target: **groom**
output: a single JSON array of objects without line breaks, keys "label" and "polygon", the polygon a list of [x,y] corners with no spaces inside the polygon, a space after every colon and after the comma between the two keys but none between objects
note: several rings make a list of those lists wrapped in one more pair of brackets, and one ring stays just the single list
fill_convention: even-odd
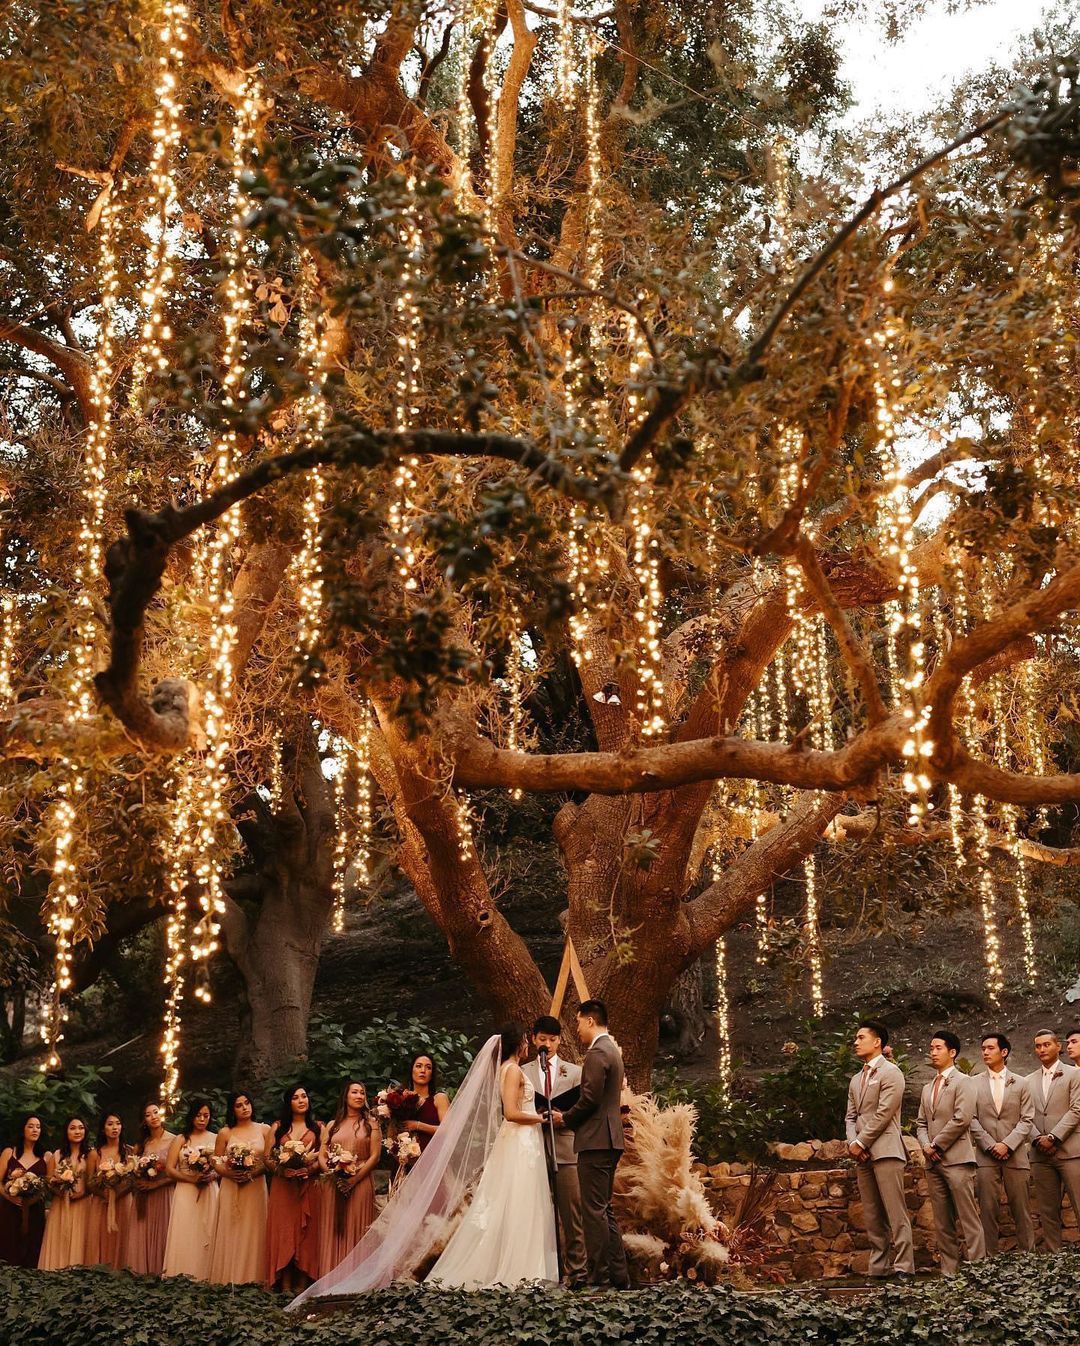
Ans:
[{"label": "groom", "polygon": [[584,1229],[590,1283],[595,1286],[610,1285],[618,1290],[630,1287],[624,1246],[611,1204],[616,1167],[625,1149],[620,1106],[624,1077],[621,1055],[607,1029],[607,1012],[603,1001],[590,999],[583,1002],[577,1014],[577,1034],[587,1050],[582,1067],[580,1100],[564,1114],[553,1111],[554,1124],[573,1130],[582,1201]]}]

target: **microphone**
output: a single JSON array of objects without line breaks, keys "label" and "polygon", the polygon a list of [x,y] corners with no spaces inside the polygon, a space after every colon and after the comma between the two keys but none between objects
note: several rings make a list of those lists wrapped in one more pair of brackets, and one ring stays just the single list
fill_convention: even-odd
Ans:
[{"label": "microphone", "polygon": [[538,1058],[541,1069],[545,1072],[548,1066],[549,1054],[547,1046],[541,1046],[538,1050]]}]

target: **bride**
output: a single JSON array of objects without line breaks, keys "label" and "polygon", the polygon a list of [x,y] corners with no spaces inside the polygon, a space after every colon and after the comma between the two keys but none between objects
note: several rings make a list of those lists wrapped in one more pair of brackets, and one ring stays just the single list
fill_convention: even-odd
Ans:
[{"label": "bride", "polygon": [[361,1240],[340,1265],[301,1294],[290,1308],[317,1296],[355,1294],[412,1277],[444,1239],[464,1201],[472,1199],[426,1279],[439,1287],[475,1289],[490,1286],[512,1286],[527,1281],[558,1282],[554,1212],[548,1183],[540,1117],[535,1108],[534,1090],[519,1065],[528,1050],[525,1030],[515,1023],[489,1039],[476,1057],[441,1126],[409,1175]]}]

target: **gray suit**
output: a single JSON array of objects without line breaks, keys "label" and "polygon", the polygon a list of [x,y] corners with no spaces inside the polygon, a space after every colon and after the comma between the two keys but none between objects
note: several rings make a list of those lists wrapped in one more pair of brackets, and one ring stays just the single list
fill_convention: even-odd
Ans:
[{"label": "gray suit", "polygon": [[[1042,1066],[1025,1079],[1031,1092],[1035,1113],[1030,1152],[1033,1196],[1040,1218],[1041,1231],[1039,1246],[1044,1251],[1058,1251],[1061,1246],[1061,1207],[1063,1195],[1067,1194],[1079,1222],[1080,1220],[1080,1072],[1066,1062],[1058,1060],[1048,1092],[1044,1092]],[[1053,1134],[1060,1142],[1052,1155],[1045,1155],[1034,1142],[1040,1137]]]},{"label": "gray suit", "polygon": [[[582,1202],[573,1132],[559,1128],[555,1133],[556,1163],[556,1191],[559,1219],[562,1235],[563,1269],[566,1278],[571,1285],[584,1283],[588,1277],[583,1225]],[[581,1078],[581,1067],[558,1058],[552,1079],[550,1096],[538,1059],[530,1060],[521,1068],[540,1096],[556,1097],[577,1086]],[[545,1126],[545,1142],[548,1134]]]},{"label": "gray suit", "polygon": [[900,1126],[905,1077],[896,1065],[880,1055],[849,1082],[846,1134],[849,1143],[856,1142],[869,1152],[870,1161],[857,1163],[856,1173],[871,1251],[869,1275],[881,1278],[895,1272],[914,1272],[912,1227],[904,1192],[904,1171],[908,1160]]},{"label": "gray suit", "polygon": [[564,1115],[564,1125],[574,1133],[583,1210],[584,1229],[590,1282],[595,1285],[609,1284],[616,1288],[629,1287],[629,1276],[621,1234],[612,1209],[612,1200],[615,1172],[624,1148],[621,1108],[624,1073],[621,1055],[607,1032],[593,1041],[585,1056],[582,1068],[580,1100]]},{"label": "gray suit", "polygon": [[927,1160],[926,1172],[942,1272],[951,1273],[958,1269],[960,1258],[957,1229],[961,1232],[965,1247],[965,1261],[979,1261],[985,1256],[985,1238],[975,1195],[976,1154],[970,1131],[976,1104],[976,1082],[953,1067],[941,1082],[936,1101],[934,1097],[936,1080],[924,1085],[916,1127],[917,1138],[924,1151],[934,1145],[943,1155],[939,1161]]},{"label": "gray suit", "polygon": [[[1001,1196],[1003,1190],[1015,1223],[1018,1250],[1033,1251],[1034,1233],[1030,1210],[1030,1164],[1027,1145],[1034,1123],[1035,1110],[1028,1083],[1005,1066],[1001,1110],[995,1108],[990,1072],[985,1072],[976,1077],[975,1111],[971,1125],[971,1135],[976,1151],[976,1183],[987,1256],[996,1255],[999,1249],[999,1223]],[[1011,1153],[1003,1162],[990,1153],[993,1145],[1003,1143]]]}]

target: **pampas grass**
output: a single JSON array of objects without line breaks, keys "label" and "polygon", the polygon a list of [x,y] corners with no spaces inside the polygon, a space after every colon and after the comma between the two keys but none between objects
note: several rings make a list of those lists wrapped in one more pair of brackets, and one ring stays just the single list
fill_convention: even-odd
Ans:
[{"label": "pampas grass", "polygon": [[700,1177],[692,1171],[693,1157],[692,1147],[697,1121],[697,1110],[688,1103],[661,1109],[650,1095],[633,1095],[629,1109],[632,1128],[624,1155],[616,1171],[615,1194],[619,1209],[630,1224],[670,1240],[687,1231],[702,1231],[714,1239],[722,1227],[710,1208]]}]

